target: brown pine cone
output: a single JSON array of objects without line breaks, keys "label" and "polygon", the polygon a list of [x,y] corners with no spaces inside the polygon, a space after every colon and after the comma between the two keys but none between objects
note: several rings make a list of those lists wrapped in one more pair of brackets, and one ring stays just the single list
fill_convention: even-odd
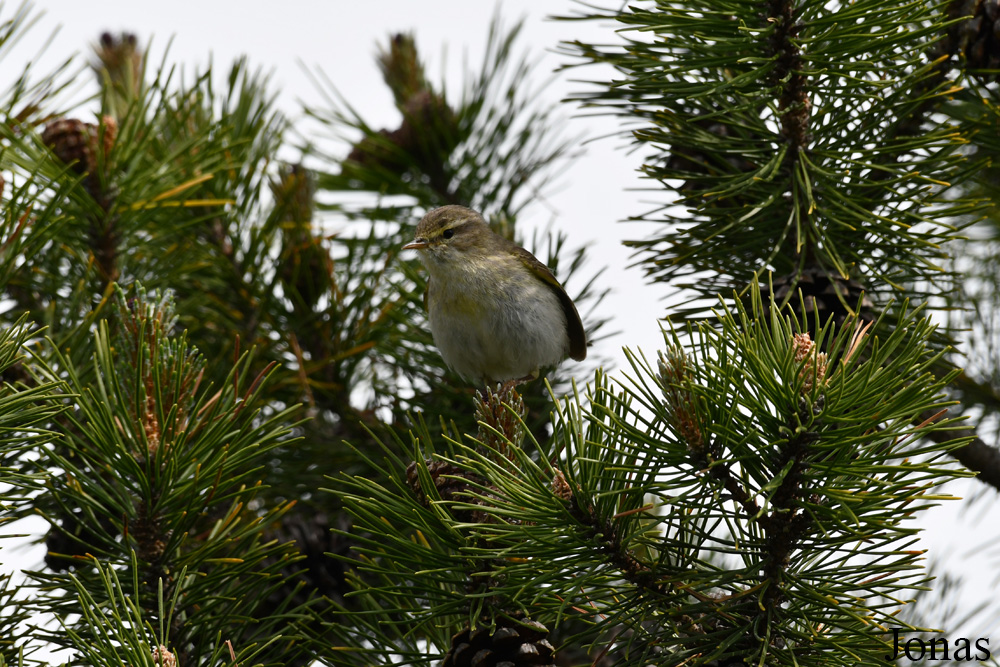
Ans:
[{"label": "brown pine cone", "polygon": [[441,667],[505,667],[554,666],[554,649],[547,639],[549,630],[542,624],[517,614],[512,617],[498,617],[495,629],[484,624],[473,629],[467,628],[453,636],[451,648],[444,658]]},{"label": "brown pine cone", "polygon": [[[479,503],[471,494],[481,492],[485,481],[474,473],[458,467],[448,462],[428,459],[425,464],[441,499],[448,502]],[[462,522],[485,522],[488,516],[486,513],[465,508],[459,508],[449,505],[449,509],[456,520]],[[423,505],[428,505],[428,499],[421,485],[417,470],[417,462],[413,461],[407,468],[407,481]]]},{"label": "brown pine cone", "polygon": [[78,119],[62,118],[49,122],[45,127],[41,136],[43,142],[59,160],[68,165],[75,174],[87,175],[82,184],[90,194],[106,208],[107,193],[103,189],[100,176],[97,172],[99,166],[107,160],[117,138],[118,124],[112,116],[101,116],[100,125],[84,122]]},{"label": "brown pine cone", "polygon": [[96,144],[96,127],[92,124],[76,119],[61,118],[50,122],[45,127],[41,137],[43,141],[61,161],[71,166],[74,172],[81,174],[92,172],[96,166],[96,159],[94,155],[94,148]]}]

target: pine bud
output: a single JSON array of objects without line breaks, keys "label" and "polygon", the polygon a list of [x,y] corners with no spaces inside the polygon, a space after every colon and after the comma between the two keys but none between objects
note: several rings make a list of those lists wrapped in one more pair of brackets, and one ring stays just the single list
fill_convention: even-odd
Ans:
[{"label": "pine bud", "polygon": [[177,659],[173,653],[163,645],[159,645],[158,647],[154,647],[152,651],[152,656],[154,664],[160,667],[178,667]]},{"label": "pine bud", "polygon": [[679,348],[672,348],[661,354],[658,363],[661,386],[670,424],[691,450],[696,451],[703,449],[704,442],[697,416],[697,406],[691,386],[691,372],[685,352]]},{"label": "pine bud", "polygon": [[551,487],[554,495],[565,501],[571,501],[573,497],[573,491],[562,472],[557,469],[553,478]]},{"label": "pine bud", "polygon": [[479,425],[478,440],[489,448],[498,452],[508,461],[515,461],[509,446],[519,447],[525,435],[523,420],[526,414],[525,406],[521,397],[514,389],[512,385],[501,385],[495,391],[487,386],[484,395],[477,391],[474,401],[476,410],[475,416]]},{"label": "pine bud", "polygon": [[799,377],[802,381],[801,393],[810,393],[815,386],[826,386],[827,358],[826,353],[817,353],[815,345],[808,333],[799,333],[792,336],[792,342],[795,363],[803,364],[799,371]]}]

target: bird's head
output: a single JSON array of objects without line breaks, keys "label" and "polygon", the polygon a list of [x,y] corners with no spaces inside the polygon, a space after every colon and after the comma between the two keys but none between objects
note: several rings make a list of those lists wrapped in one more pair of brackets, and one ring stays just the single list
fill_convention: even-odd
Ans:
[{"label": "bird's head", "polygon": [[485,251],[489,249],[493,236],[493,232],[480,214],[472,209],[457,205],[450,205],[430,210],[417,225],[413,242],[403,246],[403,250],[418,250],[426,261],[446,261],[451,258]]}]

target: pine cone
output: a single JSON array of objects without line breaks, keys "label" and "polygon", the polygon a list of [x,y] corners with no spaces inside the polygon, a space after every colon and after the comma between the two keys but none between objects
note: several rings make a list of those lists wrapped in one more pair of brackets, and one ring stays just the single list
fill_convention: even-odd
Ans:
[{"label": "pine cone", "polygon": [[[797,272],[773,279],[774,301],[779,307],[787,303],[797,316],[804,311],[807,315],[807,330],[815,340],[817,333],[814,312],[818,313],[819,326],[823,327],[831,317],[839,329],[851,314],[851,311],[861,298],[861,308],[857,314],[860,320],[871,321],[875,319],[874,304],[864,295],[865,289],[861,283],[853,279],[844,279],[837,275],[831,274],[822,268],[814,265],[805,269],[801,273]],[[765,314],[769,311],[770,289],[766,284],[761,283],[761,296],[765,309]],[[802,300],[798,299],[801,292]]]},{"label": "pine cone", "polygon": [[[516,457],[509,449],[508,440],[516,447],[520,447],[525,435],[523,421],[527,414],[523,399],[509,383],[499,387],[495,390],[487,385],[484,392],[478,390],[474,398],[475,418],[479,424],[478,439],[491,450],[498,452],[502,458],[500,462],[516,463]],[[511,406],[513,413],[505,406]]]},{"label": "pine cone", "polygon": [[412,97],[427,87],[423,65],[420,61],[414,37],[410,34],[398,33],[392,37],[387,51],[380,50],[378,61],[384,80],[391,90],[398,105],[402,106]]},{"label": "pine cone", "polygon": [[564,501],[568,502],[572,501],[574,495],[573,490],[561,470],[556,470],[551,484],[551,488],[554,495]]},{"label": "pine cone", "polygon": [[283,221],[287,223],[290,228],[297,231],[310,231],[313,214],[315,194],[315,184],[313,176],[302,164],[283,164],[279,170],[279,177],[270,181],[269,186],[275,200],[275,207],[280,210]]},{"label": "pine cone", "polygon": [[94,156],[94,148],[96,144],[96,127],[92,124],[75,119],[68,119],[62,118],[50,122],[46,126],[41,136],[42,140],[61,161],[71,166],[72,170],[80,175],[93,171],[96,166],[96,160]]},{"label": "pine cone", "polygon": [[151,656],[155,665],[159,667],[177,667],[178,662],[175,654],[170,651],[165,645],[159,645],[153,648]]},{"label": "pine cone", "polygon": [[[484,480],[474,473],[458,467],[448,462],[428,459],[425,464],[441,499],[450,502],[474,503],[478,501],[470,494],[482,491]],[[417,464],[414,460],[407,466],[407,481],[422,504],[427,505],[428,499],[421,486],[417,470]],[[449,509],[456,520],[462,522],[485,522],[488,516],[485,512],[449,506]]]},{"label": "pine cone", "polygon": [[323,245],[320,238],[311,237],[296,244],[289,244],[283,249],[278,268],[286,295],[295,301],[296,295],[307,311],[312,311],[321,298],[329,292],[333,286],[333,262],[327,250]]},{"label": "pine cone", "polygon": [[443,97],[428,89],[419,92],[408,99],[402,109],[404,119],[401,127],[393,135],[402,148],[421,159],[421,163],[450,155],[456,144],[457,130],[454,112],[447,104]]},{"label": "pine cone", "polygon": [[[84,182],[84,186],[93,197],[99,201],[103,200],[100,179],[96,172],[100,162],[107,159],[117,138],[118,124],[112,116],[103,116],[98,125],[75,119],[62,118],[49,122],[45,127],[41,136],[42,141],[55,154],[58,159],[70,166],[72,171],[80,175],[88,175]],[[102,160],[98,159],[99,154]]]},{"label": "pine cone", "polygon": [[499,617],[494,630],[484,624],[474,629],[467,628],[453,636],[451,648],[444,658],[441,667],[493,667],[554,666],[554,649],[547,639],[549,632],[544,625],[518,614],[513,617]]}]

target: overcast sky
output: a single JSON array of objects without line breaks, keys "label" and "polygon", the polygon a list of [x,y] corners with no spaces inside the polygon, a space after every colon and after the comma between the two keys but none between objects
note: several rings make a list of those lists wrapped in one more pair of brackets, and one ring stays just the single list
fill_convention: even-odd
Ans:
[{"label": "overcast sky", "polygon": [[[183,64],[189,73],[213,60],[216,66],[227,67],[236,57],[248,54],[251,64],[272,72],[280,106],[292,119],[300,114],[300,100],[316,104],[321,99],[303,68],[319,68],[374,127],[395,127],[400,119],[373,59],[377,43],[384,44],[389,33],[414,31],[432,81],[444,70],[450,91],[460,89],[464,58],[474,69],[481,63],[487,28],[497,8],[492,2],[469,0],[346,0],[310,1],[216,0],[160,2],[137,0],[42,0],[33,5],[44,14],[26,40],[3,63],[5,81],[58,26],[59,34],[39,63],[41,72],[75,52],[87,53],[102,31],[133,31],[144,45],[153,38],[152,63],[158,62],[170,41],[169,63]],[[635,175],[642,156],[626,152],[627,140],[620,137],[586,143],[583,154],[557,180],[544,205],[532,207],[521,221],[530,227],[551,225],[568,233],[571,246],[591,243],[590,270],[608,266],[602,281],[614,291],[602,310],[621,334],[603,343],[596,354],[611,359],[613,367],[625,367],[621,346],[640,347],[652,358],[662,342],[656,318],[665,311],[667,288],[646,286],[638,269],[628,268],[630,254],[620,241],[648,236],[651,228],[618,222],[670,199],[667,193],[635,190],[646,186]],[[999,559],[987,548],[993,538],[983,534],[984,511],[962,514],[960,502],[931,512],[926,544],[933,549],[932,556],[947,554],[962,561],[961,572],[974,578],[962,602],[971,606],[977,599],[992,600],[996,578],[988,564]],[[602,43],[613,39],[611,28],[599,24],[546,20],[547,15],[577,13],[583,6],[564,0],[506,0],[499,9],[508,24],[522,17],[526,23],[521,46],[532,51],[538,64],[536,82],[545,82],[555,68],[567,61],[552,51],[563,38]],[[566,105],[566,134],[596,137],[616,132],[617,126],[611,118],[581,118],[576,108]],[[562,77],[544,88],[544,95],[555,101],[585,86]],[[28,566],[37,566],[41,550],[17,556]],[[979,489],[973,482],[951,488],[958,496]],[[0,551],[0,567],[11,567],[11,550]],[[571,77],[598,76],[598,71],[572,70]],[[6,21],[16,4],[7,2],[0,15]],[[965,533],[976,538],[955,539]]]}]

